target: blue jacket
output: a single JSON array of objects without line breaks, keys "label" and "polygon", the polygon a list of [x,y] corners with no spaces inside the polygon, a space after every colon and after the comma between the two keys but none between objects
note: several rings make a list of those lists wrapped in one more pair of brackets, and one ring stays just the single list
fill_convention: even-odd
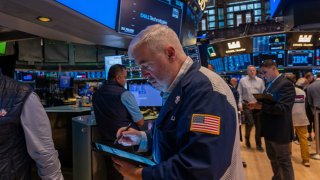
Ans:
[{"label": "blue jacket", "polygon": [[[235,101],[229,86],[218,75],[196,63],[194,63],[169,96],[165,104],[162,108],[158,118],[155,123],[152,137],[148,140],[153,142],[152,147],[154,160],[160,164],[154,166],[143,168],[142,175],[144,179],[168,179],[172,180],[177,179],[183,180],[192,179],[210,180],[219,179],[243,179],[242,164],[240,152],[238,126]],[[207,116],[212,115],[220,118],[219,133],[215,135],[208,133],[198,132],[190,130],[193,121],[196,114],[201,114]]]}]

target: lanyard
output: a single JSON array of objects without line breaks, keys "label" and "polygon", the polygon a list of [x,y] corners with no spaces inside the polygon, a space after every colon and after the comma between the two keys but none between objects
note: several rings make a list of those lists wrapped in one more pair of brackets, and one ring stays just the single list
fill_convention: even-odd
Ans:
[{"label": "lanyard", "polygon": [[271,86],[282,74],[279,74],[278,76],[269,83],[268,84],[267,89],[266,87],[266,92],[268,92],[268,91]]}]

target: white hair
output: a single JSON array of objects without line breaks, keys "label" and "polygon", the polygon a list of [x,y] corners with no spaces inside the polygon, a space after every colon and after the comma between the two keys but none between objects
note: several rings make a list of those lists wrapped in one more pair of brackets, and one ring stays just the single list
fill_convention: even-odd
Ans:
[{"label": "white hair", "polygon": [[178,37],[176,33],[170,28],[168,26],[159,24],[155,24],[147,27],[134,37],[129,46],[128,53],[129,57],[133,57],[133,53],[136,49],[145,44],[153,53],[163,53],[162,49],[167,45],[173,46],[177,53],[182,54],[180,53],[184,53]]}]

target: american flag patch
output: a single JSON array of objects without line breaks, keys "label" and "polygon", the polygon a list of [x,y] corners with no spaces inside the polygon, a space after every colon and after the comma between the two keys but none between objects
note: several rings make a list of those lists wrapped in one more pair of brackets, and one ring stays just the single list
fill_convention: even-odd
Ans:
[{"label": "american flag patch", "polygon": [[204,114],[193,114],[192,117],[190,131],[206,133],[217,135],[220,135],[220,118],[221,117],[212,115]]}]

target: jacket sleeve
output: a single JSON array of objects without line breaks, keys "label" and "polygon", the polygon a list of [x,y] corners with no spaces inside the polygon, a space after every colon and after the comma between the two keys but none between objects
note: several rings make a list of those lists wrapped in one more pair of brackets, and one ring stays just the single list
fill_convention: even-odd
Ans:
[{"label": "jacket sleeve", "polygon": [[[207,90],[208,91],[201,91],[200,88],[196,88],[192,90],[192,92],[182,97],[183,104],[179,107],[179,111],[176,117],[177,124],[176,131],[172,138],[176,138],[175,147],[171,147],[173,149],[177,148],[168,159],[152,167],[144,167],[142,173],[143,179],[168,179],[172,180],[179,179],[199,179],[206,180],[221,179],[227,170],[231,166],[232,156],[234,149],[234,145],[237,129],[236,131],[237,126],[235,108],[226,100],[226,96],[219,93]],[[220,117],[220,135],[214,135],[207,133],[196,132],[190,131],[191,118],[193,114],[201,114],[214,115]],[[165,129],[161,132],[163,136],[171,135],[172,131],[171,129]],[[227,90],[231,91],[227,86]]]},{"label": "jacket sleeve", "polygon": [[263,103],[262,106],[262,111],[263,111],[269,114],[281,114],[289,112],[291,112],[294,103],[295,97],[295,90],[293,84],[288,81],[287,81],[285,82],[284,82],[283,86],[279,88],[279,90],[278,99],[276,104],[271,104]]},{"label": "jacket sleeve", "polygon": [[53,179],[58,180],[64,180],[61,170],[61,166],[60,162],[58,158],[58,153],[54,146],[52,138],[51,128],[49,120],[47,115],[44,109],[39,100],[38,96],[33,92],[28,98],[25,103],[22,112],[21,117],[21,121],[23,128],[26,140],[27,149],[29,154],[33,160],[35,160],[38,170],[38,174],[42,179],[47,180]]}]

